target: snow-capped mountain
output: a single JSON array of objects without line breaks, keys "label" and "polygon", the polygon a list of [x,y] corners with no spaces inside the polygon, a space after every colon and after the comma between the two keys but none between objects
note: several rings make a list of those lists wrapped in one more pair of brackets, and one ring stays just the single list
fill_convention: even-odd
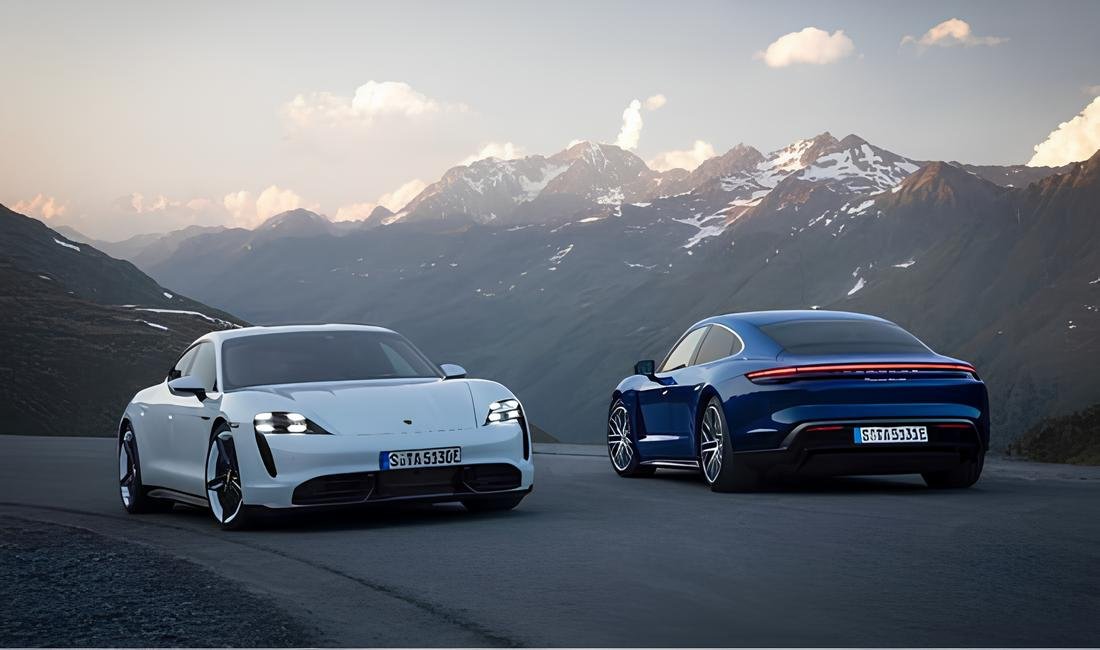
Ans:
[{"label": "snow-capped mountain", "polygon": [[[625,202],[642,200],[657,191],[666,175],[653,171],[637,156],[614,145],[582,142],[549,157],[534,155],[514,160],[487,158],[449,169],[439,181],[430,185],[401,210],[382,222],[387,224],[429,222],[459,225],[466,223],[536,223],[559,222],[617,208]],[[677,169],[667,178],[680,178],[687,172]]]}]

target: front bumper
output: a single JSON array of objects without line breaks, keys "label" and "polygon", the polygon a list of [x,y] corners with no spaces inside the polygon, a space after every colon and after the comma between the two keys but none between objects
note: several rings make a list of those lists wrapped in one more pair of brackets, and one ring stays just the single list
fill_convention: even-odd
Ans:
[{"label": "front bumper", "polygon": [[[487,494],[528,491],[533,483],[534,470],[528,434],[519,422],[509,422],[455,431],[362,435],[256,434],[244,425],[232,431],[242,478],[245,503],[272,508],[289,508],[399,500],[446,501]],[[418,469],[380,470],[380,456],[382,452],[449,447],[462,447],[462,463],[458,465]]]},{"label": "front bumper", "polygon": [[[903,418],[901,419],[845,421],[827,420],[802,423],[788,433],[779,448],[735,452],[737,460],[767,476],[784,475],[828,476],[909,474],[950,470],[986,451],[983,438],[975,421],[959,418]],[[893,426],[897,425],[927,426],[929,440],[921,443],[855,444],[853,430],[857,426]]]}]

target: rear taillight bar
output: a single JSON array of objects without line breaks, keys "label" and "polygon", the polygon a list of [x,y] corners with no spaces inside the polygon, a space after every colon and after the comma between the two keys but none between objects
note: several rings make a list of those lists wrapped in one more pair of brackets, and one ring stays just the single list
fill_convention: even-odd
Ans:
[{"label": "rear taillight bar", "polygon": [[780,367],[750,372],[745,375],[749,380],[793,378],[800,375],[805,375],[825,373],[893,371],[899,372],[914,371],[938,371],[961,372],[969,373],[976,378],[978,373],[970,364],[936,363],[850,363],[841,364]]}]

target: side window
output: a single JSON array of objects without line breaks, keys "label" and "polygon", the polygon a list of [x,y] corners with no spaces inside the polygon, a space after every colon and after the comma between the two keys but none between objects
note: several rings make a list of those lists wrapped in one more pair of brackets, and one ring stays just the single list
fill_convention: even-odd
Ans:
[{"label": "side window", "polygon": [[704,326],[691,331],[675,346],[661,366],[659,372],[667,372],[690,365],[691,361],[700,342],[707,331],[709,327]]},{"label": "side window", "polygon": [[169,381],[187,375],[197,352],[197,347],[193,347],[183,354],[169,372],[168,377]]},{"label": "side window", "polygon": [[208,391],[213,391],[216,387],[216,378],[214,345],[208,342],[201,344],[195,348],[197,353],[191,366],[187,372],[187,374],[198,377],[202,380],[204,388]]},{"label": "side window", "polygon": [[700,346],[695,363],[703,364],[730,356],[735,350],[740,352],[740,344],[736,336],[729,330],[724,327],[716,325],[711,327],[705,338]]}]

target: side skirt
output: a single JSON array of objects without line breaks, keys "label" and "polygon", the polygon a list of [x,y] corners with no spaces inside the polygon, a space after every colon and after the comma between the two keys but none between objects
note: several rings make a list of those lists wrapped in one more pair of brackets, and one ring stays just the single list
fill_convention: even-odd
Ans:
[{"label": "side skirt", "polygon": [[639,465],[670,469],[697,470],[700,468],[699,462],[695,460],[654,460],[650,461],[642,461]]},{"label": "side skirt", "polygon": [[209,508],[209,503],[207,499],[193,495],[165,488],[155,488],[150,490],[148,494],[150,497],[175,501],[181,503],[201,508]]}]

